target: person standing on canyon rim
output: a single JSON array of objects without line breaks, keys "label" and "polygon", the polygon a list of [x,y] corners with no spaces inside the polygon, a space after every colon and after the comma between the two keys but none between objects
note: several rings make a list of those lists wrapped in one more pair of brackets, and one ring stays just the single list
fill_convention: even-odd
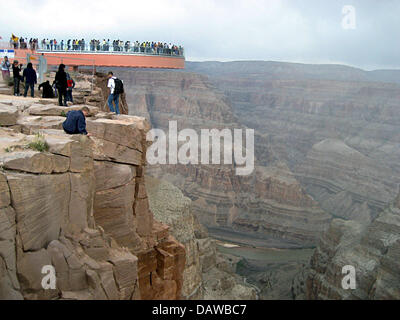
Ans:
[{"label": "person standing on canyon rim", "polygon": [[32,99],[34,96],[34,86],[37,82],[37,76],[36,72],[33,68],[33,67],[32,63],[28,63],[27,67],[24,69],[23,74],[23,80],[21,81],[25,81],[25,84],[24,97],[27,97],[28,89],[30,88]]},{"label": "person standing on canyon rim", "polygon": [[[122,80],[119,79],[113,76],[113,72],[109,72],[108,75],[108,84],[107,86],[110,90],[110,92],[108,100],[108,105],[110,109],[111,112],[115,112],[117,115],[120,114],[119,107],[119,96],[124,92]],[[113,103],[115,103],[115,111],[114,108]]]},{"label": "person standing on canyon rim", "polygon": [[9,61],[7,56],[5,56],[4,59],[1,64],[2,76],[4,81],[8,81],[10,78],[10,69],[11,65]]},{"label": "person standing on canyon rim", "polygon": [[22,69],[22,64],[20,65],[18,65],[18,61],[16,60],[14,60],[13,65],[13,69],[14,87],[14,95],[16,96],[20,96],[20,85],[21,77],[20,73]]},{"label": "person standing on canyon rim", "polygon": [[75,82],[72,78],[68,72],[66,72],[67,78],[67,86],[66,97],[66,101],[69,101],[73,103],[73,97],[72,92],[75,87]]},{"label": "person standing on canyon rim", "polygon": [[[55,79],[56,86],[58,93],[59,106],[67,106],[67,102],[66,97],[68,84],[67,81],[67,75],[65,71],[65,66],[64,64],[60,64],[58,70],[56,74]],[[64,97],[64,102],[63,100]]]}]

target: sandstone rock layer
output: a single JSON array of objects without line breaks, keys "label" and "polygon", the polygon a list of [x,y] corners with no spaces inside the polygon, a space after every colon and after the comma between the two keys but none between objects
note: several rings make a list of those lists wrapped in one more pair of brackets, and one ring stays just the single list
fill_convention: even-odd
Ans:
[{"label": "sandstone rock layer", "polygon": [[[87,120],[87,127],[93,136],[67,135],[58,128],[66,118],[59,116],[59,107],[39,104],[33,100],[17,111],[16,119],[13,107],[0,117],[7,128],[0,128],[0,299],[180,299],[186,255],[184,246],[169,234],[167,226],[156,221],[149,207],[144,181],[146,143],[144,138],[149,126],[143,118],[107,115],[103,119],[95,107],[91,107],[92,114],[97,116]],[[55,288],[46,287],[52,282],[43,278],[50,272],[50,268],[55,268]],[[47,150],[37,151],[33,143],[40,138],[47,144]]]}]

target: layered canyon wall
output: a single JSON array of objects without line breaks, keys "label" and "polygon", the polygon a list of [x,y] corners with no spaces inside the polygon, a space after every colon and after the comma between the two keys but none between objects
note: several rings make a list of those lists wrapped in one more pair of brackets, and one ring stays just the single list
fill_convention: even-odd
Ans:
[{"label": "layered canyon wall", "polygon": [[[249,176],[240,177],[235,175],[235,165],[172,165],[151,167],[149,171],[152,175],[169,181],[185,192],[193,201],[193,211],[201,223],[207,226],[212,233],[228,232],[234,234],[236,239],[248,239],[250,233],[254,236],[253,243],[262,243],[266,246],[313,246],[321,233],[328,226],[331,216],[323,211],[319,206],[303,189],[291,170],[278,156],[267,137],[257,134],[256,139],[256,160],[254,172]],[[130,113],[146,117],[154,128],[162,129],[168,132],[169,121],[178,121],[178,130],[190,128],[198,132],[202,129],[246,129],[243,119],[236,117],[232,108],[231,101],[204,76],[197,74],[182,72],[151,70],[117,70],[118,76],[124,80],[128,92],[127,99],[132,102],[129,106]]]},{"label": "layered canyon wall", "polygon": [[[261,139],[268,141],[279,158],[287,164],[307,193],[312,196],[325,211],[334,216],[349,219],[368,220],[375,217],[396,195],[396,191],[400,181],[400,119],[398,109],[398,103],[400,96],[400,75],[394,71],[379,71],[367,72],[359,69],[337,65],[313,65],[273,62],[243,62],[222,63],[187,63],[188,70],[209,76],[211,82],[228,97],[232,104],[235,116],[245,125],[255,129],[258,136],[256,150],[260,148],[263,143]],[[262,164],[265,158],[258,155],[258,159]]]},{"label": "layered canyon wall", "polygon": [[[83,106],[61,107],[50,104],[42,104],[40,99],[3,98],[0,102],[0,158],[1,165],[0,182],[0,299],[181,299],[185,261],[185,247],[169,234],[168,226],[155,220],[150,210],[144,180],[146,143],[145,136],[150,127],[145,119],[131,116],[120,116],[99,112],[98,108],[89,105],[91,116],[87,121],[87,128],[92,137],[66,135],[62,129],[65,113]],[[54,268],[55,273],[55,287],[47,288],[44,277]]]},{"label": "layered canyon wall", "polygon": [[[233,63],[197,63],[188,65],[188,69],[208,75],[213,83],[231,99],[235,114],[247,126],[256,128],[257,133],[270,142],[278,156],[288,165],[307,193],[313,197],[323,209],[335,218],[327,231],[323,233],[311,262],[305,271],[306,283],[305,296],[309,299],[399,299],[398,262],[398,235],[399,197],[392,203],[399,189],[400,177],[399,165],[400,153],[400,122],[398,101],[400,97],[399,73],[388,71],[367,72],[344,66],[318,66],[270,62],[237,62]],[[343,275],[342,268],[346,266],[353,266],[356,272],[356,290],[344,290],[342,286]]]},{"label": "layered canyon wall", "polygon": [[[303,246],[318,243],[319,236],[334,216],[331,226],[324,232],[311,264],[307,285],[307,298],[343,299],[350,298],[378,299],[398,297],[395,256],[397,241],[394,231],[398,204],[390,205],[398,192],[399,178],[400,138],[398,104],[400,90],[398,73],[381,71],[368,72],[344,66],[319,66],[270,62],[192,63],[188,62],[186,72],[140,71],[121,73],[127,80],[136,98],[131,110],[149,118],[154,127],[167,129],[169,120],[178,120],[179,128],[214,128],[233,127],[255,129],[256,170],[253,176],[243,178],[233,175],[233,168],[206,166],[171,166],[167,169],[151,168],[152,174],[168,180],[182,189],[193,201],[193,209],[200,221],[216,235],[222,230],[236,231],[241,240],[248,238],[252,244],[275,246],[297,243]],[[354,264],[361,273],[358,290],[352,293],[341,290],[340,281],[343,277],[340,272],[344,262]],[[253,238],[261,233],[262,242]]]},{"label": "layered canyon wall", "polygon": [[[308,276],[306,293],[308,299],[336,299],[345,300],[349,299],[378,300],[400,300],[400,282],[399,278],[400,266],[400,193],[396,200],[378,215],[374,221],[366,225],[353,220],[349,221],[338,219],[333,221],[328,231],[323,235],[311,261],[311,269]],[[344,275],[342,271],[344,266],[352,266],[355,271],[355,290],[345,290],[342,285]]]}]

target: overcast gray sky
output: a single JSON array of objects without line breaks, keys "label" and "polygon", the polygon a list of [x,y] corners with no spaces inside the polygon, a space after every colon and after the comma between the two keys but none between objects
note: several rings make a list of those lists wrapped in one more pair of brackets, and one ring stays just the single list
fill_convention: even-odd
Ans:
[{"label": "overcast gray sky", "polygon": [[[222,61],[239,60],[269,60],[314,63],[340,63],[361,67],[365,69],[386,68],[400,68],[400,0],[394,0],[140,0],[70,0],[66,1],[52,0],[21,0],[5,1],[1,0],[0,5],[0,36],[8,40],[12,32],[18,36],[56,38],[119,38],[123,40],[151,40],[172,42],[185,45],[187,60],[218,60]],[[342,7],[351,4],[356,10],[356,29],[342,29]]]}]

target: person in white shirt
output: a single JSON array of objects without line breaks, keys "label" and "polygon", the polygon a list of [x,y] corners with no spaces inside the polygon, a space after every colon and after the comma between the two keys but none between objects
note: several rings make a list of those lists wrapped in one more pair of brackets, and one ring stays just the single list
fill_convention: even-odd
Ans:
[{"label": "person in white shirt", "polygon": [[[113,74],[114,73],[110,72],[108,74],[108,85],[107,85],[110,90],[110,93],[108,99],[108,105],[110,109],[111,112],[115,112],[116,114],[120,114],[119,109],[119,94],[117,93],[115,93],[115,81],[117,78],[113,76]],[[115,110],[113,104],[113,103],[115,103]]]}]

